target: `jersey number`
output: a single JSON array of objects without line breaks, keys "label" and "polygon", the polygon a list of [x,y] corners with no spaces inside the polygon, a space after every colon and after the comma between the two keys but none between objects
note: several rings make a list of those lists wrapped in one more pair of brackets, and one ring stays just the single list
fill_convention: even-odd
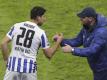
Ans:
[{"label": "jersey number", "polygon": [[[17,35],[16,44],[22,46],[29,48],[31,47],[33,37],[35,33],[33,30],[27,30],[24,28],[20,27],[20,30],[22,30],[22,34],[21,35]],[[23,39],[24,37],[24,41],[22,42],[20,42],[20,39]]]}]

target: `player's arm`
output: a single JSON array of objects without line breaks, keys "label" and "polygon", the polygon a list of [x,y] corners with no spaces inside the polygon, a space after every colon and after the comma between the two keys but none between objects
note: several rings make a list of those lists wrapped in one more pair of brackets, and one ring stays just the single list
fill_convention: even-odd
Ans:
[{"label": "player's arm", "polygon": [[9,54],[8,44],[12,39],[14,35],[14,27],[13,25],[7,34],[3,39],[1,43],[1,48],[4,61],[7,62]]},{"label": "player's arm", "polygon": [[45,49],[43,49],[43,51],[45,55],[48,59],[51,59],[54,54],[57,50],[60,45],[61,42],[63,38],[63,35],[61,33],[57,38],[57,40],[53,46]]},{"label": "player's arm", "polygon": [[7,62],[9,54],[8,43],[12,40],[8,37],[6,35],[2,41],[1,46],[1,47],[3,58],[5,62]]}]

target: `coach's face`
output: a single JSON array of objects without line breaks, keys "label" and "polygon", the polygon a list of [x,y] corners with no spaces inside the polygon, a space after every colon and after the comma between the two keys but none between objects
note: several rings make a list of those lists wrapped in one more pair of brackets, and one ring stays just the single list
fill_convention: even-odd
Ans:
[{"label": "coach's face", "polygon": [[42,16],[38,16],[37,18],[38,22],[38,25],[41,26],[46,20],[46,18],[43,14]]},{"label": "coach's face", "polygon": [[90,17],[83,17],[85,18],[80,18],[82,26],[83,25],[85,25],[89,26],[91,24],[92,20],[92,18]]}]

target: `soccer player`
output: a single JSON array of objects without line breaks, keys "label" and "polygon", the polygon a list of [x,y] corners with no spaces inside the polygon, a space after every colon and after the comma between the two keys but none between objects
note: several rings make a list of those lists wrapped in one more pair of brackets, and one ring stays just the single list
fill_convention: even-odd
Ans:
[{"label": "soccer player", "polygon": [[[82,24],[82,28],[80,32],[76,38],[70,39],[65,39],[62,41],[61,46],[65,46],[63,48],[63,52],[67,52],[71,53],[72,51],[72,54],[76,56],[87,57],[88,62],[90,67],[93,72],[94,80],[107,80],[107,26],[106,28],[107,24],[107,18],[100,14],[96,13],[95,9],[94,9],[91,7],[87,7],[85,8],[79,13],[77,15],[80,19]],[[83,45],[83,48],[79,48],[79,46],[80,46]]]},{"label": "soccer player", "polygon": [[[30,15],[31,21],[27,21],[14,24],[10,30],[4,38],[1,44],[2,54],[5,62],[7,66],[6,75],[5,73],[4,80],[37,80],[37,74],[36,76],[37,70],[36,71],[37,66],[36,59],[39,47],[41,46],[46,57],[50,59],[54,54],[59,46],[59,45],[63,38],[63,35],[61,34],[57,36],[57,40],[53,47],[50,47],[49,44],[47,37],[44,30],[43,31],[40,27],[44,22],[45,20],[44,13],[47,11],[42,7],[37,6],[32,8]],[[12,42],[12,48],[10,54],[9,56],[8,42],[9,43]]]}]

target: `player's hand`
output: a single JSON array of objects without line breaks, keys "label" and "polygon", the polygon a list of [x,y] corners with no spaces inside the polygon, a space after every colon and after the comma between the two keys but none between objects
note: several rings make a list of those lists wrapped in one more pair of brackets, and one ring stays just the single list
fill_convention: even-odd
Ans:
[{"label": "player's hand", "polygon": [[64,34],[61,33],[57,34],[53,36],[53,40],[56,42],[61,43],[61,42],[63,39],[63,35]]},{"label": "player's hand", "polygon": [[66,46],[62,47],[62,51],[65,53],[71,53],[73,48],[74,47],[69,46],[71,45],[66,44]]},{"label": "player's hand", "polygon": [[56,42],[59,35],[60,34],[55,34],[52,38],[52,40]]}]

